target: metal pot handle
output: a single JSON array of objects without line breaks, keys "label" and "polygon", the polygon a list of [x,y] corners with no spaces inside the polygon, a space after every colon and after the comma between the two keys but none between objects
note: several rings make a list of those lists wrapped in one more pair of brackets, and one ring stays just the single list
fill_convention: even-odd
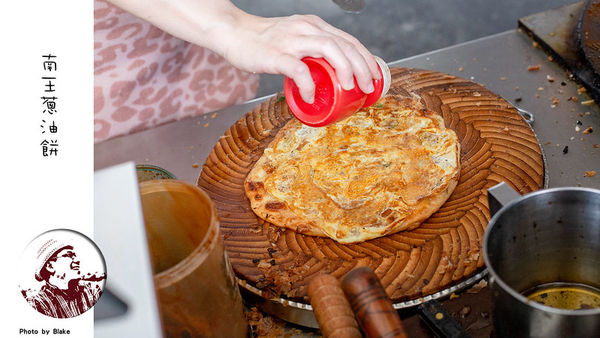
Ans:
[{"label": "metal pot handle", "polygon": [[503,206],[516,199],[521,197],[521,195],[505,182],[502,182],[498,184],[488,189],[487,188],[488,196],[488,200],[490,215],[490,217],[499,211]]}]

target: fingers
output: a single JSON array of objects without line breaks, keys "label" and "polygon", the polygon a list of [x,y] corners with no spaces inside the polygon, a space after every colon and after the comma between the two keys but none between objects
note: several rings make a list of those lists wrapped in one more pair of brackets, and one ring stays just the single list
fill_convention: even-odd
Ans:
[{"label": "fingers", "polygon": [[[307,50],[302,50],[300,57],[305,56],[323,57],[335,68],[338,79],[345,90],[349,90],[354,88],[354,76],[359,87],[364,93],[369,93],[373,92],[373,79],[378,79],[381,77],[377,63],[374,58],[362,44],[354,37],[328,24],[317,16],[307,15],[308,16],[295,17],[311,24],[314,28],[309,31],[305,30],[305,36],[303,41],[295,41],[296,46],[304,45]],[[321,55],[314,55],[319,52]]]},{"label": "fingers", "polygon": [[[347,48],[343,50],[340,42],[336,41],[328,36],[307,36],[298,41],[308,49],[301,54],[325,58],[336,71],[336,75],[343,89],[350,90],[354,88],[354,71],[353,58],[355,63],[359,63],[356,56],[356,52]],[[319,46],[317,50],[313,50],[315,46]],[[347,53],[352,54],[351,58]]]},{"label": "fingers", "polygon": [[296,15],[291,17],[273,18],[261,18],[260,24],[246,25],[243,29],[239,29],[237,43],[233,43],[229,53],[224,54],[227,59],[239,68],[249,71],[283,74],[294,80],[300,91],[300,95],[306,102],[313,103],[315,86],[307,66],[301,60],[304,56],[323,57],[335,68],[338,79],[343,88],[347,90],[354,88],[355,82],[364,93],[373,93],[373,79],[380,78],[379,68],[373,56],[356,38],[328,24],[317,16]]},{"label": "fingers", "polygon": [[[351,68],[339,68],[333,64],[338,78],[349,76],[353,84],[354,80],[353,76],[355,77],[360,89],[365,93],[370,93],[374,91],[373,82],[373,78],[367,63],[364,58],[354,47],[354,46],[344,41],[338,41],[337,43],[341,51],[349,62]],[[347,75],[342,75],[341,72],[347,72]]]},{"label": "fingers", "polygon": [[335,27],[330,25],[318,16],[312,15],[305,15],[306,19],[310,22],[317,27],[322,30],[338,37],[346,41],[356,48],[357,52],[363,57],[373,78],[378,80],[381,76],[378,65],[373,56],[364,45],[361,44],[360,41],[353,36]]},{"label": "fingers", "polygon": [[275,71],[284,75],[294,80],[299,90],[301,96],[304,101],[311,104],[314,102],[315,85],[311,76],[307,65],[298,58],[294,56],[286,54],[281,54],[275,61]]},{"label": "fingers", "polygon": [[354,88],[355,84],[354,80],[355,76],[359,87],[364,93],[370,93],[374,90],[373,85],[373,77],[367,63],[364,58],[353,45],[346,41],[330,34],[321,32],[320,35],[301,36],[294,39],[293,50],[289,52],[299,58],[306,56],[323,57],[328,61],[336,71],[336,75],[343,89],[350,90]]}]

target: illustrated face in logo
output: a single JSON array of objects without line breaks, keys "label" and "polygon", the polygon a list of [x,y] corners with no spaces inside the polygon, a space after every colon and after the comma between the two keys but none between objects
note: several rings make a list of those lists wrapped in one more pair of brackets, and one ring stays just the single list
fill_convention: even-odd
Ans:
[{"label": "illustrated face in logo", "polygon": [[47,262],[46,268],[49,272],[54,274],[57,278],[62,279],[69,281],[80,278],[80,262],[72,248],[64,248],[56,253],[52,259]]},{"label": "illustrated face in logo", "polygon": [[[102,293],[106,277],[106,268],[102,254],[96,245],[84,235],[73,230],[57,229],[45,232],[32,240],[22,253],[19,275],[21,276],[19,288],[23,297],[32,308],[44,315],[55,318],[70,318],[80,315],[95,305]],[[84,262],[80,266],[80,261]]]}]

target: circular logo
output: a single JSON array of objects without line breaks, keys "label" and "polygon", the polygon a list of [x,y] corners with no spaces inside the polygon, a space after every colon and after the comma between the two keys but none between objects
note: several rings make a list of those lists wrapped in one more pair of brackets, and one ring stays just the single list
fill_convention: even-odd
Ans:
[{"label": "circular logo", "polygon": [[94,306],[102,293],[106,278],[106,268],[104,259],[98,247],[86,236],[74,230],[58,229],[43,233],[30,242],[23,253],[20,266],[19,287],[23,296],[30,306],[42,314],[56,318],[68,318],[78,316]]}]

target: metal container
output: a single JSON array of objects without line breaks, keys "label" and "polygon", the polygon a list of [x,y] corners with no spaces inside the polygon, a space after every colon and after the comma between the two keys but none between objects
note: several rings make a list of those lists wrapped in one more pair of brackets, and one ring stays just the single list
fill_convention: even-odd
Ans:
[{"label": "metal container", "polygon": [[485,260],[492,285],[495,329],[498,337],[600,337],[600,307],[569,310],[547,306],[529,299],[524,293],[546,283],[566,283],[570,285],[582,285],[591,290],[600,289],[600,191],[586,188],[558,188],[542,190],[521,197],[504,182],[488,190],[490,210],[493,216],[486,230],[483,247]]},{"label": "metal container", "polygon": [[136,164],[136,171],[138,179],[138,182],[142,182],[151,180],[164,179],[178,179],[172,173],[160,167],[148,164]]}]

